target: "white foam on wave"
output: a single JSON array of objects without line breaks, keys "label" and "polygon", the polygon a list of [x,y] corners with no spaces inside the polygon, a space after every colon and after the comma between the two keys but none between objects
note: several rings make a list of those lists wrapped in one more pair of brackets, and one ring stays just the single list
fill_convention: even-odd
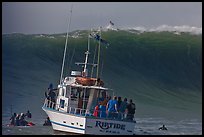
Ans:
[{"label": "white foam on wave", "polygon": [[105,31],[110,30],[115,30],[115,31],[119,30],[112,25],[110,24],[106,26],[103,30]]},{"label": "white foam on wave", "polygon": [[186,25],[176,26],[162,25],[160,26],[151,28],[147,28],[142,26],[132,27],[125,27],[120,30],[135,30],[141,32],[139,33],[148,32],[161,32],[163,31],[176,32],[174,33],[179,35],[182,32],[187,32],[193,34],[198,34],[196,35],[202,34],[202,27],[199,28],[199,27],[190,26]]}]

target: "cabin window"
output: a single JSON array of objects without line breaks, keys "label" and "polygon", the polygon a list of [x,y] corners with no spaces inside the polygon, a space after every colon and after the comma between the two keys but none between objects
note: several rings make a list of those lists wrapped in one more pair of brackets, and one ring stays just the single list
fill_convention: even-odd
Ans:
[{"label": "cabin window", "polygon": [[60,100],[60,107],[63,108],[64,108],[64,106],[65,100],[61,99]]},{"label": "cabin window", "polygon": [[87,107],[89,97],[90,93],[90,89],[83,89],[82,96],[81,97],[83,101],[83,109],[86,109]]},{"label": "cabin window", "polygon": [[70,95],[70,86],[67,86],[66,89],[66,93],[65,97],[67,97],[67,99]]},{"label": "cabin window", "polygon": [[106,98],[106,91],[102,90],[99,92],[99,94],[98,98],[100,99],[101,98]]},{"label": "cabin window", "polygon": [[73,88],[72,86],[71,91],[70,95],[71,99],[71,100],[75,100],[77,97],[77,88]]}]

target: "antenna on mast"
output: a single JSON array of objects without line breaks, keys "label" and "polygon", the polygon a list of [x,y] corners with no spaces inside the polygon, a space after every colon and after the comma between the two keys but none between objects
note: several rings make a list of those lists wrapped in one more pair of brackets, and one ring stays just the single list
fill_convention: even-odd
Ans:
[{"label": "antenna on mast", "polygon": [[71,6],[70,15],[69,24],[68,25],[66,39],[65,46],[63,60],[61,72],[60,83],[61,85],[62,83],[62,78],[63,74],[64,66],[65,59],[67,46],[68,42],[68,38],[70,27],[72,14],[73,3]]}]

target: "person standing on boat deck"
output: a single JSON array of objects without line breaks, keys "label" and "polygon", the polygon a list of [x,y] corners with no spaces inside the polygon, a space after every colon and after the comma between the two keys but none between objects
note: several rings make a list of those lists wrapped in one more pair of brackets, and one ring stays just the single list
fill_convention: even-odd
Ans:
[{"label": "person standing on boat deck", "polygon": [[100,102],[97,102],[99,103],[95,106],[93,116],[98,117],[99,116],[100,108],[99,110]]},{"label": "person standing on boat deck", "polygon": [[100,112],[100,117],[103,118],[107,117],[106,116],[106,107],[108,100],[106,96],[106,92],[102,92],[102,97],[103,98],[99,99],[100,104],[99,108],[101,113]]},{"label": "person standing on boat deck", "polygon": [[118,102],[117,103],[117,98],[115,95],[112,100],[109,100],[106,106],[106,108],[108,111],[108,118],[113,118],[114,120],[117,116],[117,112],[118,112],[117,108]]},{"label": "person standing on boat deck", "polygon": [[55,107],[56,97],[56,93],[52,90],[50,90],[49,94],[51,102],[54,103],[53,107]]},{"label": "person standing on boat deck", "polygon": [[119,110],[119,119],[123,120],[125,117],[125,111],[127,107],[128,102],[127,104],[127,98],[124,98],[124,99],[121,103]]},{"label": "person standing on boat deck", "polygon": [[121,119],[121,114],[120,109],[122,101],[121,97],[119,96],[117,99],[118,104],[117,107],[118,112],[117,117],[119,119]]},{"label": "person standing on boat deck", "polygon": [[48,95],[46,91],[45,94],[45,95],[48,100],[50,100],[49,92],[53,89],[53,85],[54,84],[50,83],[48,89]]},{"label": "person standing on boat deck", "polygon": [[136,108],[135,104],[132,102],[132,99],[130,99],[128,104],[127,107],[127,119],[129,120],[133,120]]},{"label": "person standing on boat deck", "polygon": [[11,116],[10,121],[10,125],[15,125],[15,121],[16,113],[15,113]]},{"label": "person standing on boat deck", "polygon": [[50,107],[53,105],[51,104],[54,103],[53,107],[55,107],[56,97],[56,93],[53,91],[58,89],[53,89],[53,85],[51,82],[48,88],[48,92],[49,90],[48,96],[46,92],[45,94],[48,100],[50,100],[52,103],[50,103]]},{"label": "person standing on boat deck", "polygon": [[31,118],[32,116],[32,115],[29,110],[28,110],[26,114],[25,115],[27,118]]}]

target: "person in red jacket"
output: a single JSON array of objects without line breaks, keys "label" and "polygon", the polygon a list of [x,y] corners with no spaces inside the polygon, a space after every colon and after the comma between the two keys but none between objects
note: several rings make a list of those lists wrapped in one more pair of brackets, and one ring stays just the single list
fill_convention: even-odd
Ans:
[{"label": "person in red jacket", "polygon": [[98,117],[99,115],[99,110],[100,112],[99,105],[100,107],[100,103],[99,101],[98,105],[95,106],[93,116]]}]

